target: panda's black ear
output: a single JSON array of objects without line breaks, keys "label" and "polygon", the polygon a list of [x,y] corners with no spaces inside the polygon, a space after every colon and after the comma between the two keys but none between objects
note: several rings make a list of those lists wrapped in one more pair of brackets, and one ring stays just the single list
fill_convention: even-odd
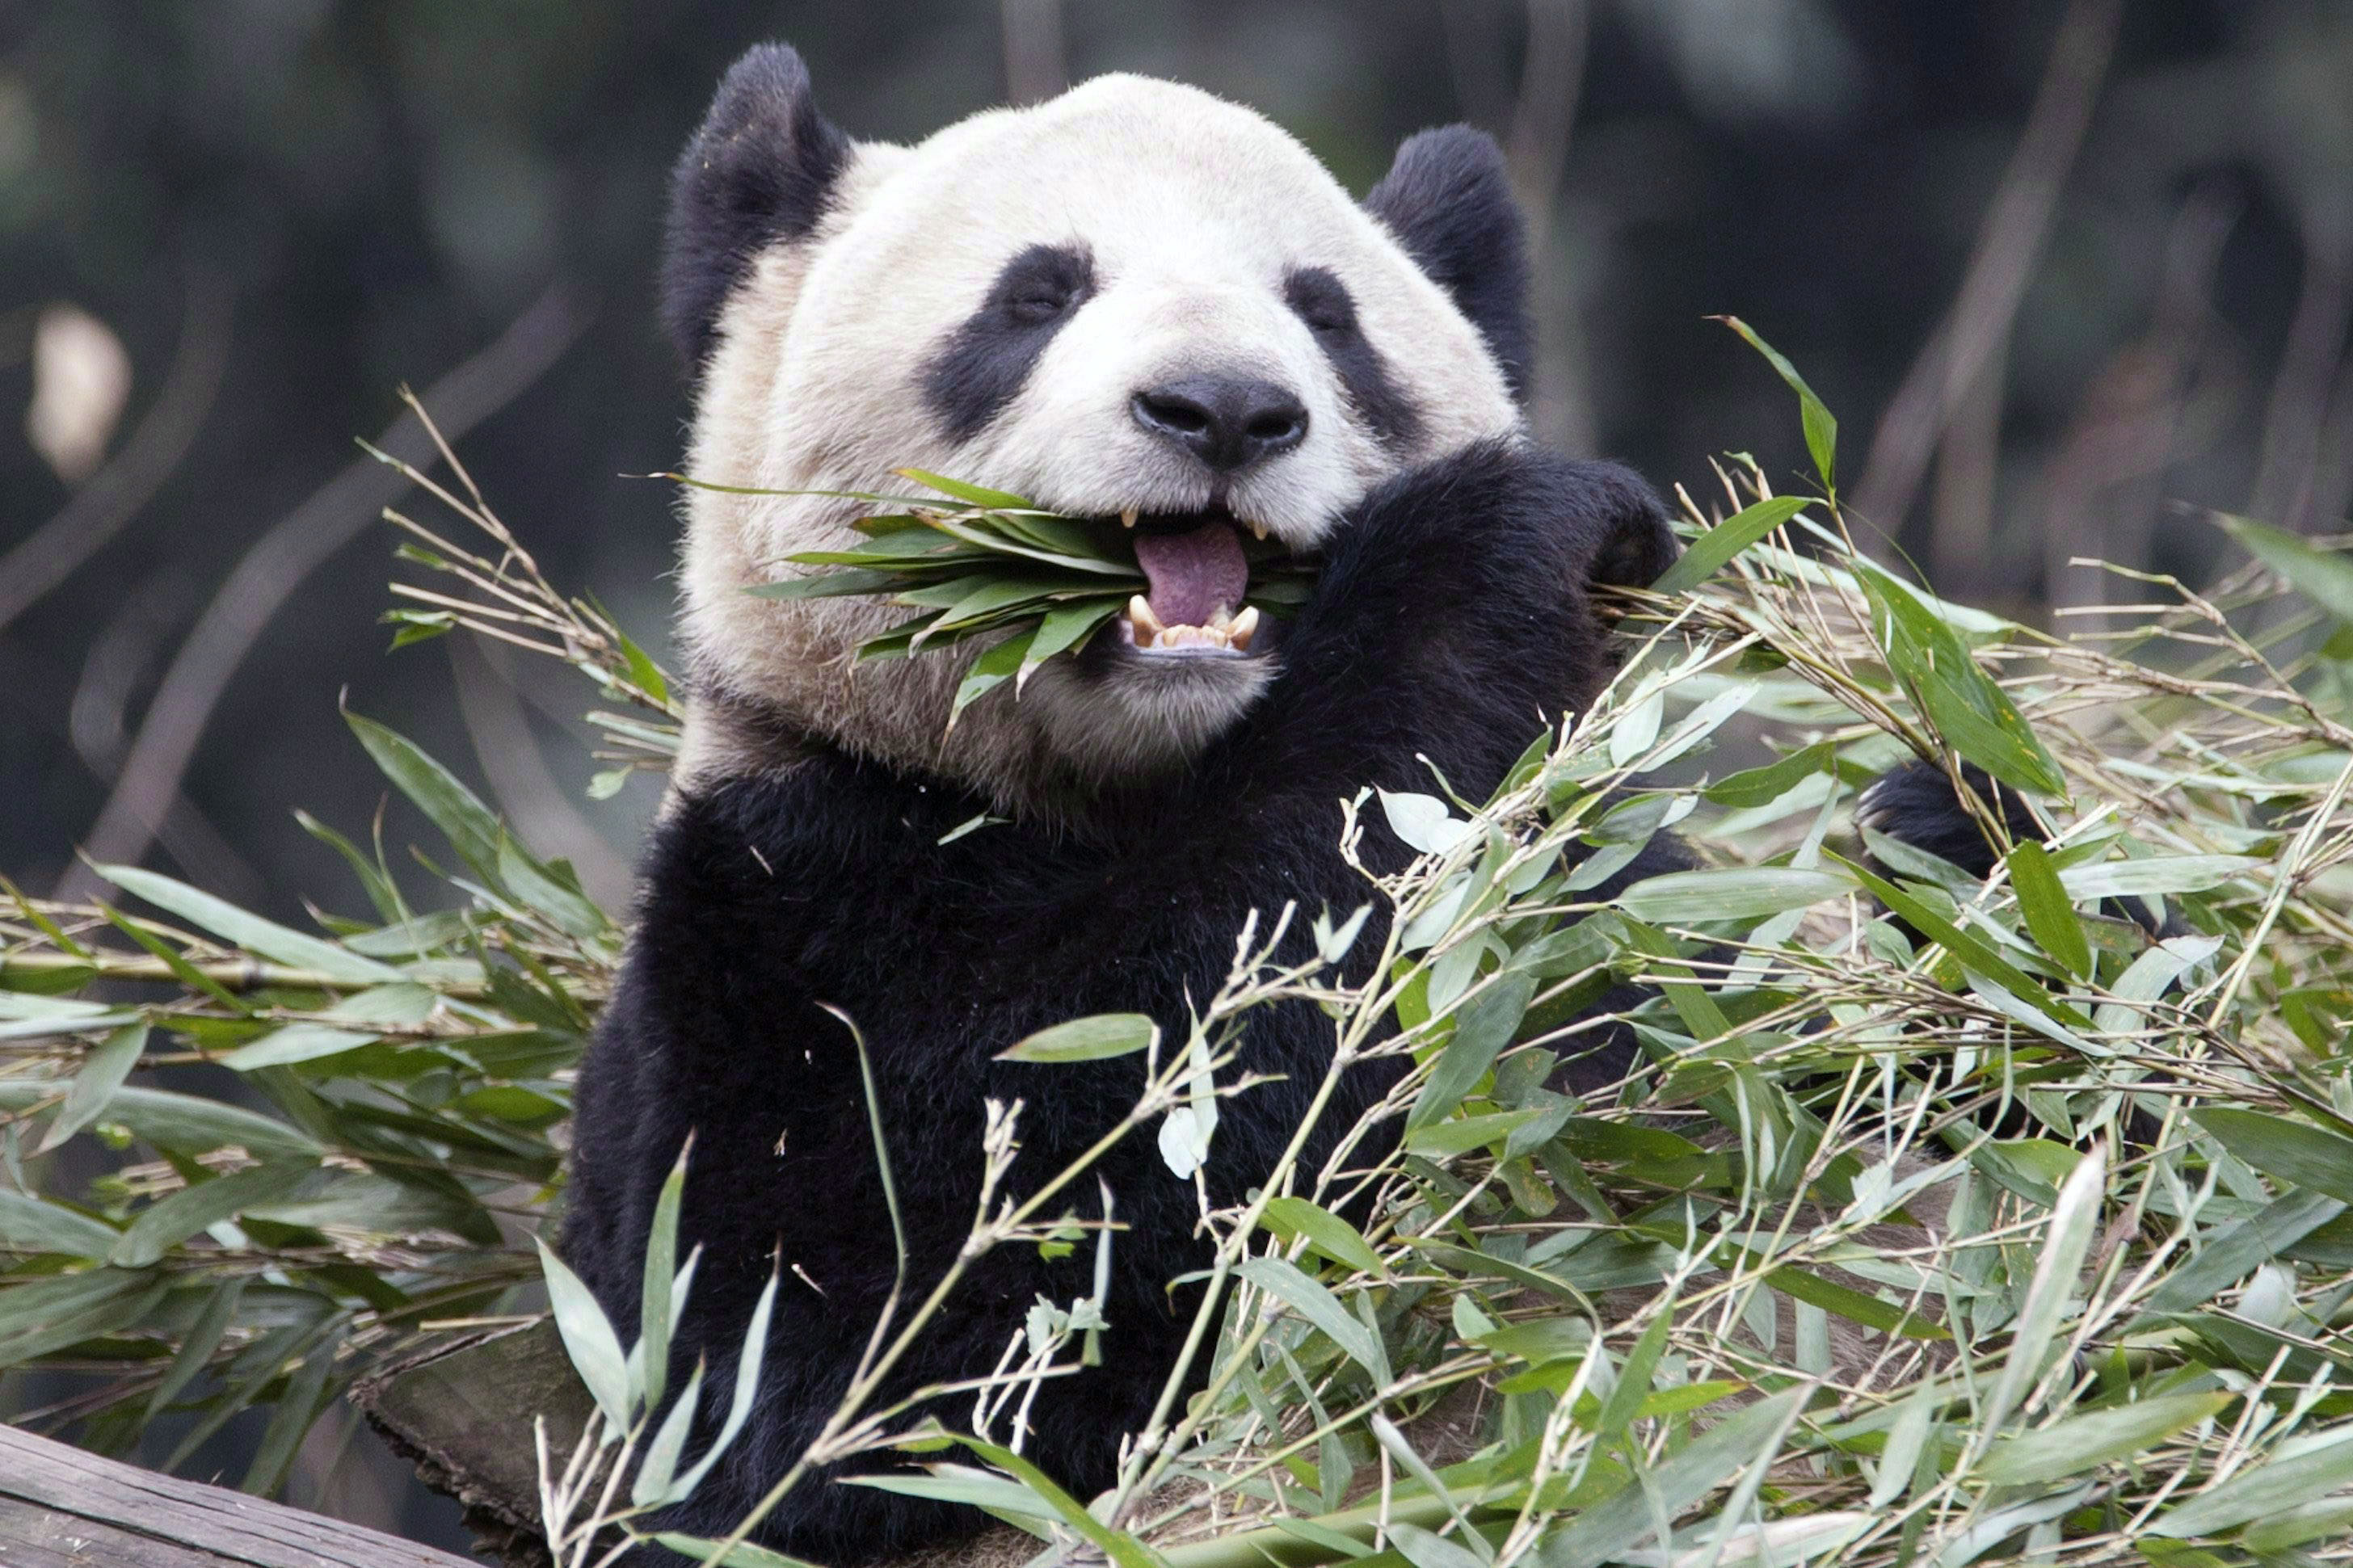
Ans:
[{"label": "panda's black ear", "polygon": [[1364,199],[1366,208],[1384,222],[1419,265],[1445,289],[1481,333],[1504,371],[1514,396],[1525,400],[1535,337],[1527,303],[1529,275],[1525,221],[1510,190],[1503,152],[1492,136],[1464,124],[1421,132],[1400,144],[1390,171]]},{"label": "panda's black ear", "polygon": [[721,308],[760,251],[778,240],[803,237],[814,229],[854,148],[849,137],[818,114],[806,66],[794,48],[777,43],[754,47],[728,70],[706,117],[674,169],[661,284],[663,321],[690,372],[699,369],[710,349]]}]

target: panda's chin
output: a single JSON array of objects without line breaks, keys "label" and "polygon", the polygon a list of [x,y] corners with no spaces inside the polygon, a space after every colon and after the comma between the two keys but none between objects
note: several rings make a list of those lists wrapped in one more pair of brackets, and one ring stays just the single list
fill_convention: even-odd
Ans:
[{"label": "panda's chin", "polygon": [[1099,779],[1151,773],[1184,763],[1241,720],[1263,693],[1277,671],[1271,637],[1261,635],[1248,651],[1206,645],[1139,648],[1124,616],[1114,636],[1097,637],[1075,661],[1051,660],[1039,669],[1023,700],[1039,719],[1050,747],[1081,774]]}]

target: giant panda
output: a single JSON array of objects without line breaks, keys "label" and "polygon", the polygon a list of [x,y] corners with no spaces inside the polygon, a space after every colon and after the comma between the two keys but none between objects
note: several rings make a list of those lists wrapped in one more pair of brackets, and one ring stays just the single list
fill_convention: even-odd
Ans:
[{"label": "giant panda", "polygon": [[[910,466],[1018,493],[1071,516],[1138,515],[1150,610],[947,721],[963,660],[944,654],[851,668],[850,650],[903,613],[865,599],[776,600],[744,591],[797,571],[786,554],[848,543],[860,503],[812,495],[688,492],[679,635],[691,696],[681,753],[647,851],[627,963],[580,1075],[562,1247],[628,1339],[635,1331],[644,1241],[659,1184],[692,1135],[681,1243],[703,1254],[674,1359],[721,1389],[772,1259],[785,1269],[752,1424],[667,1529],[725,1534],[786,1469],[837,1404],[895,1275],[851,1019],[869,1049],[920,1300],[974,1221],[987,1100],[1024,1101],[1013,1191],[1059,1171],[1131,1107],[1141,1078],[1134,1059],[1041,1068],[994,1058],[1038,1028],[1093,1012],[1145,1012],[1181,1040],[1189,1009],[1217,991],[1250,910],[1353,910],[1369,890],[1341,854],[1342,802],[1367,785],[1486,795],[1535,735],[1587,705],[1613,668],[1595,589],[1650,582],[1676,549],[1654,494],[1622,467],[1563,460],[1530,445],[1523,418],[1531,347],[1525,238],[1495,142],[1460,126],[1413,135],[1361,203],[1277,125],[1199,89],[1127,75],[1099,78],[1039,106],[976,114],[909,148],[853,140],[820,115],[800,58],[768,45],[733,66],[676,169],[662,310],[696,384],[689,470],[702,480],[772,491],[889,490]],[[1202,1262],[1196,1188],[1165,1167],[1147,1132],[1103,1162],[1121,1222],[1101,1365],[1044,1386],[1025,1452],[1081,1499],[1110,1484],[1122,1436],[1144,1426],[1198,1297],[1169,1283]],[[1226,1104],[1205,1173],[1209,1202],[1236,1202],[1270,1165],[1330,1060],[1330,1020],[1303,1001],[1253,1014],[1240,1067],[1266,1080]],[[1092,1258],[1004,1246],[984,1258],[899,1373],[901,1390],[987,1373],[1035,1300],[1088,1295]],[[965,1530],[972,1512],[816,1476],[787,1495],[755,1538],[803,1558],[870,1561]],[[1240,528],[1263,532],[1320,568],[1296,618],[1237,638],[1212,613],[1236,607]],[[1379,1061],[1356,1068],[1322,1126],[1344,1129],[1394,1080]],[[1363,852],[1378,868],[1410,852],[1373,824]],[[1574,1084],[1616,1078],[1621,1059],[1569,1064]],[[1617,880],[1682,863],[1662,842]],[[1217,626],[1217,635],[1171,637],[1153,624]]]}]

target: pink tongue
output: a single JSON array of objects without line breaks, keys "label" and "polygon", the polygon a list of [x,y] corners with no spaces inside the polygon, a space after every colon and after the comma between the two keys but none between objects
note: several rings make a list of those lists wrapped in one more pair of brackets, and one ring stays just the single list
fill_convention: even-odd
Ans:
[{"label": "pink tongue", "polygon": [[1185,534],[1135,534],[1134,543],[1137,560],[1148,581],[1147,603],[1165,626],[1204,626],[1219,608],[1239,609],[1247,585],[1248,568],[1236,529],[1224,521],[1212,521]]}]

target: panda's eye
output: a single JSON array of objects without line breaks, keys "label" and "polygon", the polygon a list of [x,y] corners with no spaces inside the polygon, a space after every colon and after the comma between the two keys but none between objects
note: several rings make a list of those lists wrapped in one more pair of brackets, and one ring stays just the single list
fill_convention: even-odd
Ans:
[{"label": "panda's eye", "polygon": [[1017,320],[1029,324],[1043,324],[1058,317],[1071,307],[1071,298],[1068,293],[1039,291],[1022,296],[1008,302],[1008,311]]},{"label": "panda's eye", "polygon": [[1345,285],[1330,271],[1322,268],[1293,268],[1284,279],[1285,302],[1320,339],[1355,333],[1359,329],[1353,299]]},{"label": "panda's eye", "polygon": [[1029,247],[1008,262],[991,291],[990,304],[1003,320],[1018,327],[1047,326],[1062,319],[1092,294],[1095,283],[1092,261],[1086,252],[1074,247],[1040,246]]}]

